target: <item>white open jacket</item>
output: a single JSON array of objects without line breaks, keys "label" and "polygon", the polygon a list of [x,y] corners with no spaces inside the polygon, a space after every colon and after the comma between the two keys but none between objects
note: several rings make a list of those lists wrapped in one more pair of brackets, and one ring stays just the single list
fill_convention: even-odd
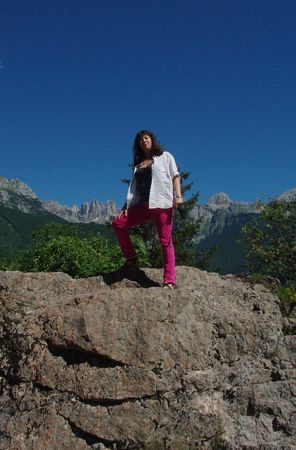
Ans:
[{"label": "white open jacket", "polygon": [[[165,151],[161,156],[154,156],[151,168],[152,172],[152,178],[149,199],[149,209],[156,208],[172,208],[174,201],[173,182],[173,178],[179,174],[174,157],[170,153]],[[126,201],[127,209],[139,203],[136,186],[136,177],[133,175],[132,179],[129,185],[127,196],[127,203]],[[135,167],[134,174],[137,170]]]}]

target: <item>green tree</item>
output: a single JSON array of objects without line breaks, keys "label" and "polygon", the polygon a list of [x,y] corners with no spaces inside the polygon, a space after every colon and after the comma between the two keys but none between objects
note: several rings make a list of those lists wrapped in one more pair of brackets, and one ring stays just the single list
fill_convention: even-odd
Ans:
[{"label": "green tree", "polygon": [[245,236],[247,251],[247,264],[251,271],[278,278],[284,285],[288,282],[296,283],[296,198],[290,201],[283,201],[273,200],[263,207],[262,211],[258,217],[243,227],[243,231]]},{"label": "green tree", "polygon": [[[80,229],[76,226],[66,224],[48,223],[37,230],[34,234],[34,242],[31,246],[19,253],[14,264],[16,270],[37,272],[38,271],[51,272],[62,271],[74,277],[83,277],[92,276],[98,273],[109,272],[118,269],[124,262],[119,246],[110,244],[107,238],[99,233],[95,234],[82,234]],[[141,263],[147,264],[147,253],[141,240],[134,238],[134,244],[138,252]]]},{"label": "green tree", "polygon": [[193,217],[192,213],[195,206],[197,206],[198,200],[198,193],[193,194],[186,199],[187,193],[189,193],[193,186],[193,182],[186,183],[190,175],[190,172],[180,172],[181,178],[181,188],[182,194],[185,199],[183,204],[176,208],[174,214],[174,244],[177,264],[182,265],[197,267],[204,269],[207,267],[210,258],[213,254],[215,250],[214,248],[208,251],[202,258],[198,252],[196,242],[196,238],[200,229],[200,226],[202,219],[197,219]]},{"label": "green tree", "polygon": [[15,264],[13,260],[1,257],[0,260],[0,271],[4,271],[15,270]]}]

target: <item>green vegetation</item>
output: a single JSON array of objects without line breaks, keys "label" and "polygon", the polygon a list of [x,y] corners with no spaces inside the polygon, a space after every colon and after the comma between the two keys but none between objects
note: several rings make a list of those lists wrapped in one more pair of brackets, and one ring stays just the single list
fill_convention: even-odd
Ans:
[{"label": "green vegetation", "polygon": [[242,228],[245,235],[247,247],[247,264],[251,271],[274,277],[279,279],[281,283],[296,282],[296,199],[292,201],[281,201],[273,200],[264,207],[260,215]]},{"label": "green vegetation", "polygon": [[277,294],[279,297],[281,301],[281,307],[282,311],[285,316],[292,316],[292,314],[296,306],[296,289],[290,286],[286,287],[284,286],[280,286],[277,292]]},{"label": "green vegetation", "polygon": [[[34,240],[33,244],[19,253],[15,260],[2,265],[3,268],[32,272],[37,272],[41,271],[48,272],[62,271],[74,277],[82,277],[93,276],[99,273],[108,272],[118,269],[124,262],[119,246],[113,244],[104,236],[99,233],[95,234],[82,232],[80,227],[76,225],[52,223],[48,223],[40,228],[33,234]],[[141,264],[146,266],[148,263],[147,254],[142,241],[135,237],[134,244],[138,253]]]},{"label": "green vegetation", "polygon": [[281,300],[283,313],[288,316],[292,314],[296,304],[296,199],[288,201],[283,201],[273,200],[264,207],[259,217],[258,217],[243,227],[247,248],[247,263],[251,271],[256,272],[256,276],[262,279],[267,276],[278,279],[278,287],[271,286]]},{"label": "green vegetation", "polygon": [[35,211],[30,213],[26,213],[14,208],[10,208],[0,205],[0,254],[2,258],[13,258],[17,253],[20,250],[29,244],[32,240],[32,234],[35,229],[52,220],[59,222],[66,222],[61,219],[51,214],[44,211]]}]

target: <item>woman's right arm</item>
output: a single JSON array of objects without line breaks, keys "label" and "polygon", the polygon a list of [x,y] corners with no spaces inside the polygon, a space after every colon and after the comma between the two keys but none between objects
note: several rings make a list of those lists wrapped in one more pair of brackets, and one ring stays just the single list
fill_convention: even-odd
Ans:
[{"label": "woman's right arm", "polygon": [[122,208],[120,214],[119,212],[119,216],[121,216],[123,212],[124,216],[128,215],[127,214],[127,203],[126,201]]},{"label": "woman's right arm", "polygon": [[[125,215],[123,216],[127,216],[127,209],[128,211],[127,204],[127,200],[121,209],[120,213],[116,216],[119,217],[123,214]],[[131,186],[133,181],[135,180],[134,178],[135,168],[133,168],[133,171],[132,178],[129,185],[129,190]]]},{"label": "woman's right arm", "polygon": [[121,211],[114,217],[116,218],[120,218],[122,215],[123,214],[126,218],[127,214],[127,202],[125,202],[125,203],[121,209]]}]

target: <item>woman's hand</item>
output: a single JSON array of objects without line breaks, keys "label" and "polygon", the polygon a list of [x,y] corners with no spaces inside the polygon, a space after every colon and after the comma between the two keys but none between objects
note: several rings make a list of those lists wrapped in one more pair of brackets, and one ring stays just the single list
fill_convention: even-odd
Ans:
[{"label": "woman's hand", "polygon": [[119,219],[123,213],[124,217],[128,216],[127,215],[127,209],[123,209],[117,216]]},{"label": "woman's hand", "polygon": [[180,204],[182,204],[184,201],[182,197],[176,197],[175,200],[175,207],[178,208]]}]

